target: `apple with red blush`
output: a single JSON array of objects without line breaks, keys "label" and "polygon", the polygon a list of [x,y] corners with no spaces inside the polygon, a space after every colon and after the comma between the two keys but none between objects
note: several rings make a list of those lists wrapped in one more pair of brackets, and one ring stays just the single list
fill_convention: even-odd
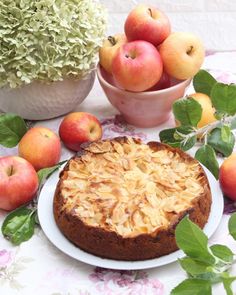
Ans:
[{"label": "apple with red blush", "polygon": [[151,43],[155,46],[157,46],[163,42],[169,35],[171,31],[171,27],[170,22],[166,14],[161,11],[155,7],[144,4],[140,4],[135,7],[129,14],[125,22],[125,33],[127,37],[128,41],[143,40],[147,41]]},{"label": "apple with red blush", "polygon": [[161,77],[157,84],[154,85],[154,86],[147,90],[148,91],[154,91],[161,90],[171,87],[171,79],[169,75],[164,72],[163,72]]},{"label": "apple with red blush", "polygon": [[36,172],[33,166],[26,160],[20,157],[16,156],[5,156],[0,158],[0,209],[9,211],[13,210],[22,205],[32,200],[38,188],[38,177]]},{"label": "apple with red blush", "polygon": [[134,42],[129,42],[124,45],[120,47],[112,62],[112,70],[113,76],[117,83],[123,88],[128,91],[137,92],[144,91],[154,86],[160,79],[162,75],[163,70],[163,66],[162,61],[160,55],[158,51],[151,43],[144,41],[132,41]]},{"label": "apple with red blush", "polygon": [[83,112],[75,112],[69,114],[65,116],[60,125],[59,130],[59,135],[62,141],[66,147],[74,151],[79,151],[81,143],[92,142],[101,139],[102,135],[102,128],[100,123],[98,119],[93,115],[89,113]]},{"label": "apple with red blush", "polygon": [[236,152],[235,152],[232,154],[227,158],[224,161],[220,167],[219,172],[219,180],[221,188],[223,192],[226,196],[234,201],[236,201]]}]

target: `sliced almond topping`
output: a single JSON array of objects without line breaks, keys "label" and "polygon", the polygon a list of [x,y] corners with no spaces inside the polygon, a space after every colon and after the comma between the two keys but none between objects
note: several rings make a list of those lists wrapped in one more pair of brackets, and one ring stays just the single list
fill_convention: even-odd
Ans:
[{"label": "sliced almond topping", "polygon": [[85,153],[81,157],[70,160],[69,171],[64,173],[64,178],[61,188],[61,192],[64,198],[66,210],[75,210],[76,214],[86,223],[90,225],[97,226],[113,231],[125,237],[132,237],[144,233],[152,233],[158,229],[167,227],[172,218],[178,213],[190,207],[193,200],[203,193],[204,189],[202,185],[202,174],[201,169],[198,164],[186,160],[177,153],[164,149],[155,151],[145,144],[137,143],[131,138],[127,140],[115,141],[102,141],[93,143],[85,148]]}]

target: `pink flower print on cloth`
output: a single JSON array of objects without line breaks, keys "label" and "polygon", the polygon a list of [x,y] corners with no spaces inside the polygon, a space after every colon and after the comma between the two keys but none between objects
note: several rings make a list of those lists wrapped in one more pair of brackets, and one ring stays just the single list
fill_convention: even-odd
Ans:
[{"label": "pink flower print on cloth", "polygon": [[121,115],[117,115],[114,117],[106,118],[101,120],[100,119],[103,130],[103,137],[104,139],[117,137],[122,136],[131,136],[129,137],[139,138],[145,141],[147,137],[145,133],[136,130],[135,127],[130,125],[126,123]]},{"label": "pink flower print on cloth", "polygon": [[5,250],[0,250],[0,268],[4,268],[8,266],[12,261],[12,256],[11,252],[4,249]]},{"label": "pink flower print on cloth", "polygon": [[138,295],[136,294],[143,295],[160,295],[164,294],[164,288],[162,283],[157,279],[148,278],[148,274],[143,271],[120,271],[104,269],[100,268],[96,268],[92,274],[90,274],[89,278],[94,284],[96,290],[99,294],[108,295]]}]

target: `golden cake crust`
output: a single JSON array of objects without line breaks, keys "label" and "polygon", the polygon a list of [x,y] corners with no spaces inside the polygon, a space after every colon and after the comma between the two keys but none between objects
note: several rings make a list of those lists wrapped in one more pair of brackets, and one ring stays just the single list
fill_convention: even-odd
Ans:
[{"label": "golden cake crust", "polygon": [[[78,206],[73,205],[68,206],[68,198],[65,198],[65,182],[68,178],[68,174],[70,169],[70,164],[74,161],[81,161],[81,157],[87,154],[91,154],[95,153],[106,154],[106,150],[100,151],[95,149],[99,144],[110,143],[118,143],[122,145],[126,143],[132,142],[137,145],[142,145],[141,141],[137,139],[130,139],[123,137],[97,142],[95,146],[89,145],[83,149],[82,154],[71,159],[60,174],[60,178],[55,193],[53,207],[55,220],[62,233],[72,242],[83,250],[101,257],[119,260],[127,260],[132,261],[149,259],[159,257],[171,253],[178,249],[175,240],[174,232],[177,224],[185,215],[189,214],[189,218],[198,225],[203,228],[207,221],[209,216],[211,205],[211,194],[208,181],[204,171],[198,162],[190,156],[179,149],[157,142],[150,142],[146,145],[154,152],[163,151],[178,157],[183,162],[187,164],[196,166],[197,172],[196,178],[202,188],[201,193],[192,199],[190,206],[176,213],[169,210],[165,211],[165,216],[168,220],[168,224],[154,227],[150,227],[150,231],[137,233],[133,227],[129,232],[125,232],[123,227],[103,224],[89,224],[89,218],[80,218]],[[74,196],[69,196],[72,200]]]}]

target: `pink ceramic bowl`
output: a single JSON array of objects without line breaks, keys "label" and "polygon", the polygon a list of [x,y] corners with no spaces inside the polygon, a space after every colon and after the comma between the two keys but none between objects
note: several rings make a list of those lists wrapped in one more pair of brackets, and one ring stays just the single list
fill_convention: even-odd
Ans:
[{"label": "pink ceramic bowl", "polygon": [[190,83],[192,79],[181,81],[172,79],[171,83],[171,87],[162,90],[139,92],[140,93],[130,92],[122,89],[118,87],[112,76],[108,73],[98,64],[97,73],[98,79],[108,99],[111,103],[123,116],[126,121],[130,124],[134,125],[138,127],[154,127],[159,125],[169,119],[170,113],[171,113],[172,105],[175,100],[184,96],[186,88]]}]

